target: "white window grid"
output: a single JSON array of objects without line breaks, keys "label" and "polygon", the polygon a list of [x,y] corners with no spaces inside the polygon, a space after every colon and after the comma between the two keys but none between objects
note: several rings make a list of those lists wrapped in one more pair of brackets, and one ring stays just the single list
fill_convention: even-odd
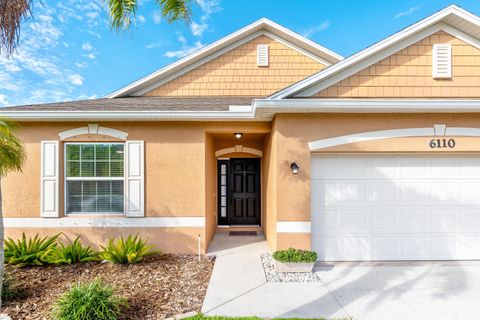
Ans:
[{"label": "white window grid", "polygon": [[[115,215],[120,214],[124,215],[124,212],[85,212],[82,210],[79,212],[68,212],[68,205],[69,207],[67,192],[67,185],[68,181],[125,181],[125,156],[123,158],[123,169],[124,173],[122,177],[67,177],[67,161],[74,162],[78,162],[81,164],[81,147],[80,150],[80,155],[79,160],[67,160],[67,145],[123,145],[124,149],[123,151],[125,155],[125,144],[116,142],[69,142],[64,144],[64,204],[65,202],[64,211],[65,215],[82,215],[80,214],[89,215]],[[97,161],[95,159],[96,153],[95,155],[96,150],[94,147],[94,154],[92,162],[103,162],[110,161],[110,153],[109,156],[109,160]],[[125,196],[125,182],[124,184],[124,198]],[[109,163],[109,172],[111,172],[111,168]],[[83,198],[83,185],[81,193]],[[96,167],[94,164],[94,172],[96,171]],[[95,192],[98,193],[98,185]],[[110,196],[112,196],[111,189],[110,187]],[[81,172],[81,165],[80,166],[80,174]]]}]

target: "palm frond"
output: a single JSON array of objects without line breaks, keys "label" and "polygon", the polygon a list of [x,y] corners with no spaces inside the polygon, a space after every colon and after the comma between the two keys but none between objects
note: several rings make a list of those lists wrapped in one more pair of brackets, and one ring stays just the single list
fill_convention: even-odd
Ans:
[{"label": "palm frond", "polygon": [[22,167],[25,162],[26,158],[26,154],[24,146],[22,142],[14,133],[18,127],[15,123],[5,119],[0,119],[0,177],[3,176],[12,171],[21,171]]},{"label": "palm frond", "polygon": [[[111,20],[111,27],[116,31],[123,31],[128,29],[135,18],[135,16],[138,6],[138,0],[103,0],[107,2]],[[155,0],[160,9],[161,15],[170,23],[180,20],[188,22],[190,21],[192,0]]]},{"label": "palm frond", "polygon": [[20,33],[20,27],[22,22],[31,16],[32,0],[0,0],[0,54],[8,56],[12,56],[18,46]]},{"label": "palm frond", "polygon": [[160,7],[162,16],[166,18],[169,23],[171,23],[180,20],[184,21],[189,22],[191,17],[191,0],[155,0]]},{"label": "palm frond", "polygon": [[132,20],[135,16],[137,8],[137,0],[104,0],[108,3],[108,7],[110,14],[111,20],[111,24],[112,28],[116,31],[120,31],[128,29],[130,25]]}]

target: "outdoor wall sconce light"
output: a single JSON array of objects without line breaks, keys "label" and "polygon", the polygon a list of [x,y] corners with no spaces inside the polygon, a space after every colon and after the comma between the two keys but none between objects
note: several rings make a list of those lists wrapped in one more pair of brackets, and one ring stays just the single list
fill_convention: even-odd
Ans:
[{"label": "outdoor wall sconce light", "polygon": [[243,133],[234,133],[234,135],[235,139],[239,140],[243,138]]},{"label": "outdoor wall sconce light", "polygon": [[294,175],[298,174],[299,168],[299,167],[294,161],[291,165],[292,174],[296,174]]}]

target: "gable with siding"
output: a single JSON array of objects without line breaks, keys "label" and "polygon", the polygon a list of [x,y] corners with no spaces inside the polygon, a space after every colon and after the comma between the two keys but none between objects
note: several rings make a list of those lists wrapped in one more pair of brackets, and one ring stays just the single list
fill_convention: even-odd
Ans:
[{"label": "gable with siding", "polygon": [[[400,51],[313,95],[312,98],[476,98],[480,97],[480,50],[473,46],[445,32],[440,31]],[[452,77],[447,79],[437,79],[432,76],[432,49],[434,44],[451,44],[452,66]]]},{"label": "gable with siding", "polygon": [[[284,44],[265,35],[262,35],[166,83],[148,92],[143,96],[247,96],[264,97],[307,77],[325,68],[324,64]],[[257,47],[261,44],[268,44],[268,66],[257,66]]]}]

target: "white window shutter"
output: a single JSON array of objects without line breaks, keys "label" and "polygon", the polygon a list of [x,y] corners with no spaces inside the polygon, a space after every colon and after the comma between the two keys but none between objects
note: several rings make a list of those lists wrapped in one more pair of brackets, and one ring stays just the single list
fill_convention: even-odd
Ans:
[{"label": "white window shutter", "polygon": [[451,53],[451,44],[433,44],[432,63],[432,74],[433,78],[452,78]]},{"label": "white window shutter", "polygon": [[257,45],[257,66],[268,66],[269,64],[269,49],[268,45],[264,44],[261,44]]},{"label": "white window shutter", "polygon": [[42,141],[41,144],[41,217],[48,217],[52,218],[59,217],[59,141]]},{"label": "white window shutter", "polygon": [[127,217],[142,217],[145,215],[144,208],[144,200],[145,196],[144,187],[144,141],[126,141],[126,151],[125,194],[125,208]]}]

